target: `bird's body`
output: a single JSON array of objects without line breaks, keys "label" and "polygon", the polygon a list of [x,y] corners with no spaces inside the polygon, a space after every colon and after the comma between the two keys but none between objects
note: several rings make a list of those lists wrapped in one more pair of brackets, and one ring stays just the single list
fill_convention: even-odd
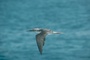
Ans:
[{"label": "bird's body", "polygon": [[45,43],[45,39],[46,35],[51,34],[60,34],[60,32],[54,32],[48,29],[36,28],[33,29],[28,31],[34,31],[39,32],[36,36],[36,40],[38,48],[40,52],[41,55],[42,53],[42,49]]}]

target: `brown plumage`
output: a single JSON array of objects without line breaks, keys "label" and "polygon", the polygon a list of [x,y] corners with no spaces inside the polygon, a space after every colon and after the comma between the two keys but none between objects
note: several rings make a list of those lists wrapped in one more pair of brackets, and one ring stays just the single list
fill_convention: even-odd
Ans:
[{"label": "brown plumage", "polygon": [[48,29],[35,28],[31,30],[28,31],[32,31],[39,32],[36,36],[36,40],[37,44],[40,54],[42,54],[44,43],[45,45],[45,38],[47,34],[61,34],[59,32],[55,32]]}]

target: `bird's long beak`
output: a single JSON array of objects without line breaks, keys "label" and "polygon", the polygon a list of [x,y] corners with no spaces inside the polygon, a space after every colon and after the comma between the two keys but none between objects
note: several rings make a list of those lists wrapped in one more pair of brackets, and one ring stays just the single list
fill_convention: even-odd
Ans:
[{"label": "bird's long beak", "polygon": [[30,32],[35,30],[27,30],[27,32]]},{"label": "bird's long beak", "polygon": [[41,33],[39,32],[41,31],[37,30],[31,29],[33,30],[29,30],[26,32],[32,32]]}]

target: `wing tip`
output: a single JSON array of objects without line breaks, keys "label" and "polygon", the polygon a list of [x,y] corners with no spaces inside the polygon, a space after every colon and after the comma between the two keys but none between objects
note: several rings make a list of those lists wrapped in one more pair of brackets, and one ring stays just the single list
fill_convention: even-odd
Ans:
[{"label": "wing tip", "polygon": [[42,55],[42,52],[39,53]]},{"label": "wing tip", "polygon": [[42,50],[43,49],[39,50],[39,51],[42,56]]}]

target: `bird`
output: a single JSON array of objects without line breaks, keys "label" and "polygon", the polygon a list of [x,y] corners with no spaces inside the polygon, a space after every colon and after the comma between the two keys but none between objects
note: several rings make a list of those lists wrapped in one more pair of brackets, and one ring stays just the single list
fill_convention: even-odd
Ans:
[{"label": "bird", "polygon": [[34,28],[27,31],[32,32],[30,31],[34,32],[38,32],[38,34],[36,36],[36,40],[39,51],[42,56],[43,47],[45,43],[45,38],[47,35],[54,34],[61,34],[61,32],[56,32],[49,29],[43,28]]}]

